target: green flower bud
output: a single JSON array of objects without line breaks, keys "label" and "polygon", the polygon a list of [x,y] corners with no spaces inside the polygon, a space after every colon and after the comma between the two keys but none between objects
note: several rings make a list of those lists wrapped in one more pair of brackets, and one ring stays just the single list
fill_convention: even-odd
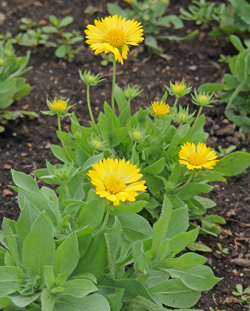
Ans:
[{"label": "green flower bud", "polygon": [[210,107],[213,105],[210,105],[216,101],[213,97],[214,93],[210,94],[203,91],[197,92],[195,89],[194,91],[194,95],[191,95],[193,100],[192,101],[194,104],[199,106],[206,107]]},{"label": "green flower bud", "polygon": [[169,92],[171,96],[180,97],[185,95],[191,92],[192,88],[192,87],[186,85],[184,78],[181,82],[177,81],[173,85],[170,81],[170,87],[165,86]]},{"label": "green flower bud", "polygon": [[83,74],[79,69],[79,73],[80,77],[85,84],[89,86],[95,86],[102,81],[106,79],[100,79],[100,75],[99,74],[95,75],[93,74],[89,71],[85,70]]},{"label": "green flower bud", "polygon": [[139,88],[141,87],[136,88],[129,85],[128,85],[124,88],[123,93],[124,91],[124,95],[128,100],[129,98],[129,100],[138,96],[138,95],[144,90]]}]

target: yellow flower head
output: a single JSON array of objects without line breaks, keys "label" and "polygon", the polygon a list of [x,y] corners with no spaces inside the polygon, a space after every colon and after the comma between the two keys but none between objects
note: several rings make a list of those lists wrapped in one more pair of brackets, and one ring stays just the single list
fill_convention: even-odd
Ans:
[{"label": "yellow flower head", "polygon": [[128,3],[133,3],[134,0],[123,0]]},{"label": "yellow flower head", "polygon": [[158,102],[160,101],[155,101],[154,103],[153,101],[152,108],[154,113],[158,116],[163,116],[167,115],[170,111],[170,108],[168,104],[166,104],[162,101]]},{"label": "yellow flower head", "polygon": [[205,145],[207,144],[199,143],[196,147],[194,143],[193,143],[188,142],[181,146],[181,149],[179,153],[179,159],[180,157],[179,163],[186,165],[188,169],[192,170],[195,169],[200,169],[204,168],[209,169],[213,169],[217,161],[217,154],[210,148]]},{"label": "yellow flower head", "polygon": [[66,112],[67,108],[67,103],[63,100],[54,100],[54,101],[50,103],[50,107],[52,111],[59,113],[61,113]]},{"label": "yellow flower head", "polygon": [[90,178],[92,183],[96,188],[96,192],[101,198],[105,198],[113,203],[114,207],[115,206],[119,205],[120,201],[124,202],[127,201],[133,202],[138,194],[137,192],[145,192],[147,187],[145,185],[145,180],[138,181],[142,176],[142,174],[139,174],[140,169],[135,165],[131,164],[130,161],[125,162],[125,160],[112,159],[108,158],[109,159],[104,159],[93,165],[92,164],[93,170],[89,170],[87,174]]},{"label": "yellow flower head", "polygon": [[87,40],[86,39],[86,43],[89,44],[91,49],[95,50],[95,54],[106,53],[110,52],[114,54],[115,59],[123,65],[123,59],[127,59],[127,55],[129,50],[129,46],[132,45],[136,46],[143,41],[143,30],[141,24],[133,20],[127,20],[117,15],[112,16],[99,20],[99,19],[94,21],[95,25],[88,25],[85,31]]}]

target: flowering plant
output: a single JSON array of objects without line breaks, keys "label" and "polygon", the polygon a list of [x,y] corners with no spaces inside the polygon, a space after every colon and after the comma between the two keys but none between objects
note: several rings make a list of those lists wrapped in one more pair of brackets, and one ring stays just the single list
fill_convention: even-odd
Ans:
[{"label": "flowering plant", "polygon": [[[136,45],[142,41],[142,30],[140,24],[135,21],[127,21],[116,16],[94,22],[95,26],[89,24],[87,32],[87,41],[96,54],[109,51],[114,54],[113,67],[113,78],[111,100],[111,105],[105,102],[103,111],[99,114],[97,123],[94,119],[91,107],[90,96],[90,86],[94,86],[101,82],[100,76],[85,70],[83,74],[80,70],[80,76],[87,87],[87,103],[91,119],[90,127],[84,127],[80,125],[75,115],[71,113],[71,133],[63,133],[60,128],[58,134],[62,144],[62,148],[56,145],[51,145],[51,149],[55,156],[65,164],[60,166],[73,166],[78,172],[85,170],[90,158],[98,161],[104,157],[123,158],[138,166],[144,176],[148,190],[143,196],[147,203],[140,213],[153,223],[159,218],[164,197],[166,194],[174,207],[181,207],[188,206],[190,219],[194,220],[190,227],[196,227],[200,223],[202,232],[217,235],[220,231],[215,223],[224,224],[225,220],[217,215],[203,216],[208,208],[212,207],[216,204],[210,199],[202,197],[202,193],[209,193],[213,188],[209,183],[215,181],[226,181],[225,176],[232,176],[245,170],[250,164],[249,154],[242,152],[235,152],[218,161],[216,152],[212,150],[205,144],[208,134],[204,132],[205,117],[202,113],[203,107],[210,107],[214,100],[212,94],[195,90],[191,97],[193,102],[198,108],[198,112],[189,113],[189,107],[182,108],[179,102],[180,98],[189,95],[193,89],[183,80],[170,83],[160,101],[153,101],[146,110],[141,108],[133,115],[130,108],[131,100],[140,94],[141,90],[130,86],[121,89],[115,82],[116,59],[121,63],[126,59],[130,44]],[[47,168],[35,171],[36,176],[46,182],[59,185],[55,176],[58,166],[54,167],[47,162]],[[175,99],[171,107],[171,101],[168,97],[170,95]],[[133,40],[129,38],[123,28],[127,31]],[[134,29],[134,33],[130,33],[130,29]],[[120,41],[123,36],[126,40]]]},{"label": "flowering plant", "polygon": [[[218,162],[216,153],[205,145],[206,134],[203,129],[205,118],[201,113],[203,107],[210,104],[212,100],[211,95],[195,93],[192,100],[200,106],[197,115],[189,114],[188,108],[177,108],[179,98],[191,92],[191,87],[183,81],[170,84],[160,101],[154,101],[150,107],[131,114],[130,101],[141,92],[138,88],[128,87],[123,90],[116,85],[114,69],[111,105],[104,103],[104,113],[100,113],[96,123],[91,110],[89,87],[100,83],[99,75],[95,76],[88,71],[79,75],[87,85],[87,102],[91,118],[90,127],[82,127],[74,114],[70,114],[68,101],[56,98],[51,102],[47,101],[49,115],[58,115],[58,137],[63,147],[52,145],[51,150],[63,164],[51,165],[48,161],[46,168],[35,171],[35,175],[48,184],[58,185],[55,191],[46,186],[39,188],[36,180],[30,175],[11,170],[18,196],[18,202],[21,212],[17,221],[4,219],[0,237],[0,308],[31,311],[35,310],[50,311],[76,310],[107,311],[129,310],[164,311],[164,306],[186,310],[195,305],[203,291],[209,290],[219,281],[208,266],[204,265],[206,258],[195,253],[188,252],[187,248],[195,241],[200,231],[199,226],[190,226],[189,219],[203,214],[214,202],[198,195],[213,189],[206,183],[216,180],[225,180],[223,175],[229,176],[239,172],[250,165],[249,155],[245,153],[234,153],[230,159],[226,157]],[[89,42],[97,54],[108,50],[120,61],[126,59],[130,44],[141,41],[141,29],[136,21],[124,21],[116,16],[104,20],[92,27],[88,26],[88,40],[97,39],[101,42]],[[60,119],[66,116],[71,117],[71,133],[62,133]],[[166,103],[169,92],[176,98],[172,106]],[[204,228],[205,218],[202,230],[215,233],[211,225]],[[241,159],[241,166],[230,162]],[[119,41],[122,36],[127,40]],[[152,224],[145,218],[151,218]]]}]

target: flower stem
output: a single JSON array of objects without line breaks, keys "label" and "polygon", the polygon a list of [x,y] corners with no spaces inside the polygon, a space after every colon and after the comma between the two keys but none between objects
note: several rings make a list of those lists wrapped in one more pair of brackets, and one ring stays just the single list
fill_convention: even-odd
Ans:
[{"label": "flower stem", "polygon": [[175,192],[174,190],[174,193],[178,192],[188,185],[192,180],[195,174],[195,171],[192,171],[191,174],[190,174],[188,179],[185,183],[185,184],[177,188]]},{"label": "flower stem", "polygon": [[58,129],[61,142],[63,149],[65,152],[67,156],[71,161],[72,159],[72,158],[69,154],[67,150],[63,139],[61,127],[61,119],[59,114],[57,115],[58,123]]},{"label": "flower stem", "polygon": [[115,108],[114,93],[115,86],[116,76],[116,61],[114,58],[113,63],[113,73],[112,88],[112,96],[111,100],[112,106],[113,111],[115,112]]},{"label": "flower stem", "polygon": [[101,229],[103,230],[106,226],[109,218],[111,209],[110,204],[109,206],[108,204],[107,209],[104,221]]},{"label": "flower stem", "polygon": [[90,87],[91,86],[87,85],[87,94],[86,92],[87,100],[87,104],[89,112],[90,117],[92,122],[93,122],[94,126],[96,125],[94,119],[91,106],[90,99]]},{"label": "flower stem", "polygon": [[179,98],[180,97],[176,97],[174,104],[172,108],[173,112],[174,111],[177,105]]}]

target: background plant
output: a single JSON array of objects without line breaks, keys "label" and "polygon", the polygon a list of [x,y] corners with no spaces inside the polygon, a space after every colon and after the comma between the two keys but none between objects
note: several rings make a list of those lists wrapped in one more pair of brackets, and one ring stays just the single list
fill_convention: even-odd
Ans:
[{"label": "background plant", "polygon": [[190,20],[194,21],[199,25],[204,24],[208,24],[213,30],[208,34],[211,36],[228,36],[232,34],[237,34],[245,39],[249,38],[250,30],[250,23],[249,19],[250,5],[246,0],[229,0],[225,3],[218,4],[212,1],[200,0],[193,0],[191,5],[189,6],[188,11],[183,8],[180,9],[180,17],[185,20]]},{"label": "background plant", "polygon": [[[6,109],[16,100],[18,100],[29,94],[31,90],[31,86],[26,83],[26,79],[22,76],[33,67],[27,67],[29,60],[30,53],[23,57],[18,57],[15,55],[15,51],[10,41],[5,44],[0,41],[0,120],[3,125],[3,120],[12,120],[23,115],[37,116],[34,112],[21,110],[15,110],[11,111]],[[4,131],[4,126],[0,125],[0,132]]]},{"label": "background plant", "polygon": [[71,24],[74,20],[72,16],[67,16],[61,19],[53,15],[52,14],[49,18],[51,25],[41,27],[31,19],[25,17],[21,18],[21,22],[20,29],[23,30],[13,37],[11,34],[1,35],[0,39],[13,42],[23,46],[36,47],[42,45],[55,48],[55,55],[60,58],[73,59],[75,55],[79,53],[81,47],[75,47],[76,43],[82,41],[83,37],[81,36],[79,31],[74,30],[70,31],[65,31],[65,27]]},{"label": "background plant", "polygon": [[236,287],[236,291],[232,291],[233,295],[237,297],[237,301],[241,304],[243,305],[247,305],[249,308],[250,311],[250,289],[249,287],[244,289],[242,285],[243,284],[237,284]]},{"label": "background plant", "polygon": [[196,34],[196,32],[194,32],[185,37],[172,36],[162,35],[160,33],[160,27],[169,27],[171,24],[175,29],[179,29],[183,27],[183,23],[181,19],[177,16],[172,14],[166,15],[166,10],[169,4],[169,1],[158,0],[154,1],[147,0],[141,1],[134,0],[132,1],[127,1],[131,6],[131,10],[130,8],[122,9],[119,5],[112,3],[108,3],[107,7],[108,11],[111,15],[116,15],[124,17],[127,19],[135,19],[143,25],[145,39],[144,44],[148,47],[154,52],[158,54],[162,54],[163,52],[162,48],[158,44],[158,39],[186,40],[192,39]]},{"label": "background plant", "polygon": [[243,139],[250,133],[250,102],[249,98],[250,94],[250,44],[249,40],[245,40],[243,45],[239,37],[233,35],[230,36],[230,40],[239,53],[231,58],[229,62],[229,68],[231,73],[224,74],[223,78],[225,82],[223,83],[207,83],[201,86],[200,90],[210,91],[211,92],[218,91],[219,98],[221,103],[227,103],[225,114],[229,120],[233,122],[237,126],[241,128]]}]

